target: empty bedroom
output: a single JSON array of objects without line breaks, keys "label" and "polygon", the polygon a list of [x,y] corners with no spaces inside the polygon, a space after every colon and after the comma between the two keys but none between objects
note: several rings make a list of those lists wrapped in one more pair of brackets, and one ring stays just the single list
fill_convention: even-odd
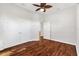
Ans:
[{"label": "empty bedroom", "polygon": [[0,3],[0,56],[78,56],[79,54],[79,36],[78,38],[79,32],[79,24],[78,26],[79,20],[78,22],[79,16],[78,17],[79,13],[79,4],[77,3]]}]

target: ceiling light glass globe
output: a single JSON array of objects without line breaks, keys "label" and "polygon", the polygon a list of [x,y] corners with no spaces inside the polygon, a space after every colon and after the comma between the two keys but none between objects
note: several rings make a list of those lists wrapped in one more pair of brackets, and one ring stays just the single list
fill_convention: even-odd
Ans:
[{"label": "ceiling light glass globe", "polygon": [[44,10],[45,9],[41,9],[39,10],[43,12]]}]

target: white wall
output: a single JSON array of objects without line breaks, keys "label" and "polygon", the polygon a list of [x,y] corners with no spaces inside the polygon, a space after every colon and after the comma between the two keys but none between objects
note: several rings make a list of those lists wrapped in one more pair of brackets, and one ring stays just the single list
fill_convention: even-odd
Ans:
[{"label": "white wall", "polygon": [[38,40],[38,32],[40,28],[38,27],[40,26],[38,21],[34,21],[39,17],[37,15],[37,18],[32,16],[35,14],[33,14],[28,11],[15,6],[16,5],[10,4],[0,4],[0,50],[2,50],[2,49],[10,47],[15,45],[20,44],[24,42],[35,40]]},{"label": "white wall", "polygon": [[79,57],[79,5],[77,5],[77,44],[76,49],[77,47],[77,53]]},{"label": "white wall", "polygon": [[[76,6],[73,6],[71,7],[70,8],[59,11],[56,13],[49,15],[47,16],[49,17],[45,16],[47,17],[46,20],[48,20],[48,25],[49,26],[45,25],[46,27],[47,29],[45,31],[45,32],[47,35],[45,36],[49,36],[50,39],[49,32],[50,32],[51,36],[51,40],[54,40],[67,43],[72,44],[76,44]],[[50,24],[51,22],[51,33],[49,30],[47,30],[49,27],[50,29]],[[50,19],[50,22],[49,21]]]}]

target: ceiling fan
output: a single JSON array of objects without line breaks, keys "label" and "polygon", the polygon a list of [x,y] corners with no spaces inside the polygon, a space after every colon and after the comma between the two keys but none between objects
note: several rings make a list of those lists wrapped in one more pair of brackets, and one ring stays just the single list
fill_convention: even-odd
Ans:
[{"label": "ceiling fan", "polygon": [[46,12],[46,9],[48,9],[54,6],[48,5],[45,3],[40,3],[40,5],[34,4],[33,5],[39,8],[34,11],[40,11],[38,10],[45,12]]}]

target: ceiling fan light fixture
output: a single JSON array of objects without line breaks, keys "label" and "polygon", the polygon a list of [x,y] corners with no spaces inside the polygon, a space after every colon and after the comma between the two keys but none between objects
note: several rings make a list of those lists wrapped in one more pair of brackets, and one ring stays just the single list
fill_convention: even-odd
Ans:
[{"label": "ceiling fan light fixture", "polygon": [[37,7],[40,7],[34,11],[36,11],[47,12],[45,11],[53,6],[49,5],[45,4],[47,3],[40,3],[40,5],[34,4],[33,5]]},{"label": "ceiling fan light fixture", "polygon": [[42,12],[45,10],[42,8],[39,10]]}]

